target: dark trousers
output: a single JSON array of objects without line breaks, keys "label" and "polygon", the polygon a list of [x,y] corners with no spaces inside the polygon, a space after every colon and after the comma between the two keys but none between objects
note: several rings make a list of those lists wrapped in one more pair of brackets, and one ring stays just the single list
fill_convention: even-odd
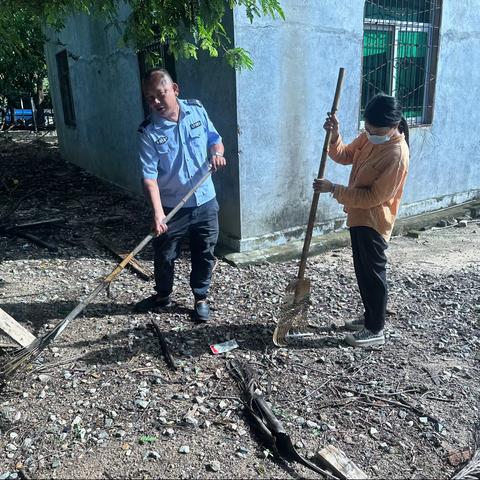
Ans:
[{"label": "dark trousers", "polygon": [[[218,220],[218,202],[214,199],[198,207],[180,209],[168,224],[168,229],[166,233],[154,239],[153,244],[155,254],[154,263],[156,290],[160,297],[167,297],[172,293],[174,278],[174,264],[181,251],[181,240],[188,235],[191,254],[191,264],[190,285],[196,300],[201,300],[207,297],[211,281],[212,272],[215,262],[214,251],[218,238],[219,229]],[[165,214],[170,212],[172,208],[164,208]]]},{"label": "dark trousers", "polygon": [[385,251],[388,246],[386,242],[381,235],[372,228],[360,226],[361,227],[351,227],[350,232],[353,256],[354,268],[365,312],[365,327],[372,332],[376,333],[383,329],[385,320],[388,293],[387,288],[386,268],[387,260]]}]

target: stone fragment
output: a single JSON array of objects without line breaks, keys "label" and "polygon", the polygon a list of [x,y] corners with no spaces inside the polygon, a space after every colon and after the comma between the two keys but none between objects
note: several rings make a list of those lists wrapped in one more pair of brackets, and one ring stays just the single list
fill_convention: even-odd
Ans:
[{"label": "stone fragment", "polygon": [[149,450],[145,453],[144,459],[148,459],[150,458],[156,460],[161,460],[161,456],[157,451]]},{"label": "stone fragment", "polygon": [[146,409],[148,407],[149,403],[149,401],[142,399],[136,399],[135,401],[135,405],[142,409]]},{"label": "stone fragment", "polygon": [[221,466],[219,461],[215,460],[211,462],[206,466],[208,467],[210,471],[215,472],[221,471],[220,470]]}]

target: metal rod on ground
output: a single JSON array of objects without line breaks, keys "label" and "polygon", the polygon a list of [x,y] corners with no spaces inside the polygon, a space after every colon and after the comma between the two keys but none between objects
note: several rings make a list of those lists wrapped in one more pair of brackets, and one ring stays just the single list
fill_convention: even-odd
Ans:
[{"label": "metal rod on ground", "polygon": [[[10,358],[4,365],[0,366],[0,386],[4,385],[10,379],[23,367],[25,367],[36,359],[44,349],[57,339],[73,319],[75,319],[84,308],[103,290],[117,277],[134,256],[140,252],[155,236],[150,233],[125,257],[109,275],[105,277],[97,287],[83,300],[60,322],[48,333],[42,337],[38,338],[29,345],[14,352]],[[184,196],[177,206],[164,218],[163,223],[168,223],[171,219],[195,192],[208,178],[213,173],[210,166],[208,170],[188,193]]]},{"label": "metal rod on ground", "polygon": [[[273,335],[273,341],[275,345],[280,346],[286,345],[285,336],[295,323],[297,325],[305,324],[308,307],[310,291],[310,280],[305,278],[305,272],[308,254],[311,242],[317,210],[318,202],[320,194],[315,192],[313,196],[305,238],[298,273],[296,278],[290,282],[286,289],[286,295],[282,307],[282,311]],[[331,136],[331,132],[327,131],[325,137],[321,160],[317,178],[323,178],[330,145]],[[333,115],[337,111],[344,75],[344,68],[340,68],[333,102],[330,114]]]}]

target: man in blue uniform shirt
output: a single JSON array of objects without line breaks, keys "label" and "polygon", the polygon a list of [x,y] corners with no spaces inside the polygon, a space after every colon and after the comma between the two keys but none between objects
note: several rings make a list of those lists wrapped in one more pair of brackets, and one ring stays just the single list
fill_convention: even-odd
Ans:
[{"label": "man in blue uniform shirt", "polygon": [[162,222],[171,209],[176,206],[206,172],[210,163],[214,171],[225,166],[224,147],[220,136],[211,122],[205,109],[198,100],[178,100],[179,88],[166,70],[155,68],[146,73],[142,83],[143,92],[152,114],[139,127],[139,158],[145,194],[152,208],[152,231],[157,237],[153,240],[156,293],[136,304],[136,309],[139,313],[169,307],[174,278],[174,263],[180,252],[181,240],[188,234],[190,244],[192,268],[190,276],[190,285],[195,299],[194,316],[197,321],[207,321],[209,317],[208,294],[214,262],[214,250],[218,237],[218,205],[211,176],[204,183],[170,221],[168,226]]}]

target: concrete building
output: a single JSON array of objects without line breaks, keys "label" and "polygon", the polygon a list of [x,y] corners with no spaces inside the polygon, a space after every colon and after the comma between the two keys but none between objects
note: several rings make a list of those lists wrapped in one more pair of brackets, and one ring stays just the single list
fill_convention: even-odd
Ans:
[{"label": "concrete building", "polygon": [[[357,135],[361,126],[361,112],[367,97],[380,90],[395,94],[402,99],[411,128],[411,165],[400,216],[409,216],[461,203],[480,196],[480,142],[475,132],[480,120],[478,101],[480,97],[480,0],[366,0],[309,2],[305,0],[282,0],[286,21],[263,18],[251,24],[241,9],[235,10],[225,20],[225,26],[237,45],[249,51],[255,63],[254,71],[235,72],[222,61],[201,56],[200,62],[176,62],[173,67],[184,98],[200,98],[224,139],[229,164],[226,170],[217,174],[214,179],[221,207],[221,242],[238,252],[282,244],[303,236],[312,196],[311,183],[318,169],[324,137],[323,121],[331,105],[339,66],[347,70],[339,111],[343,137],[348,141]],[[71,18],[59,35],[51,34],[46,50],[60,146],[64,158],[107,180],[139,193],[139,177],[135,176],[136,148],[136,128],[144,117],[140,86],[140,72],[152,50],[139,53],[118,46],[119,34],[86,16]],[[320,199],[315,235],[344,227],[344,213],[335,201],[324,195]],[[329,162],[326,177],[338,183],[347,183],[349,169]]]}]

